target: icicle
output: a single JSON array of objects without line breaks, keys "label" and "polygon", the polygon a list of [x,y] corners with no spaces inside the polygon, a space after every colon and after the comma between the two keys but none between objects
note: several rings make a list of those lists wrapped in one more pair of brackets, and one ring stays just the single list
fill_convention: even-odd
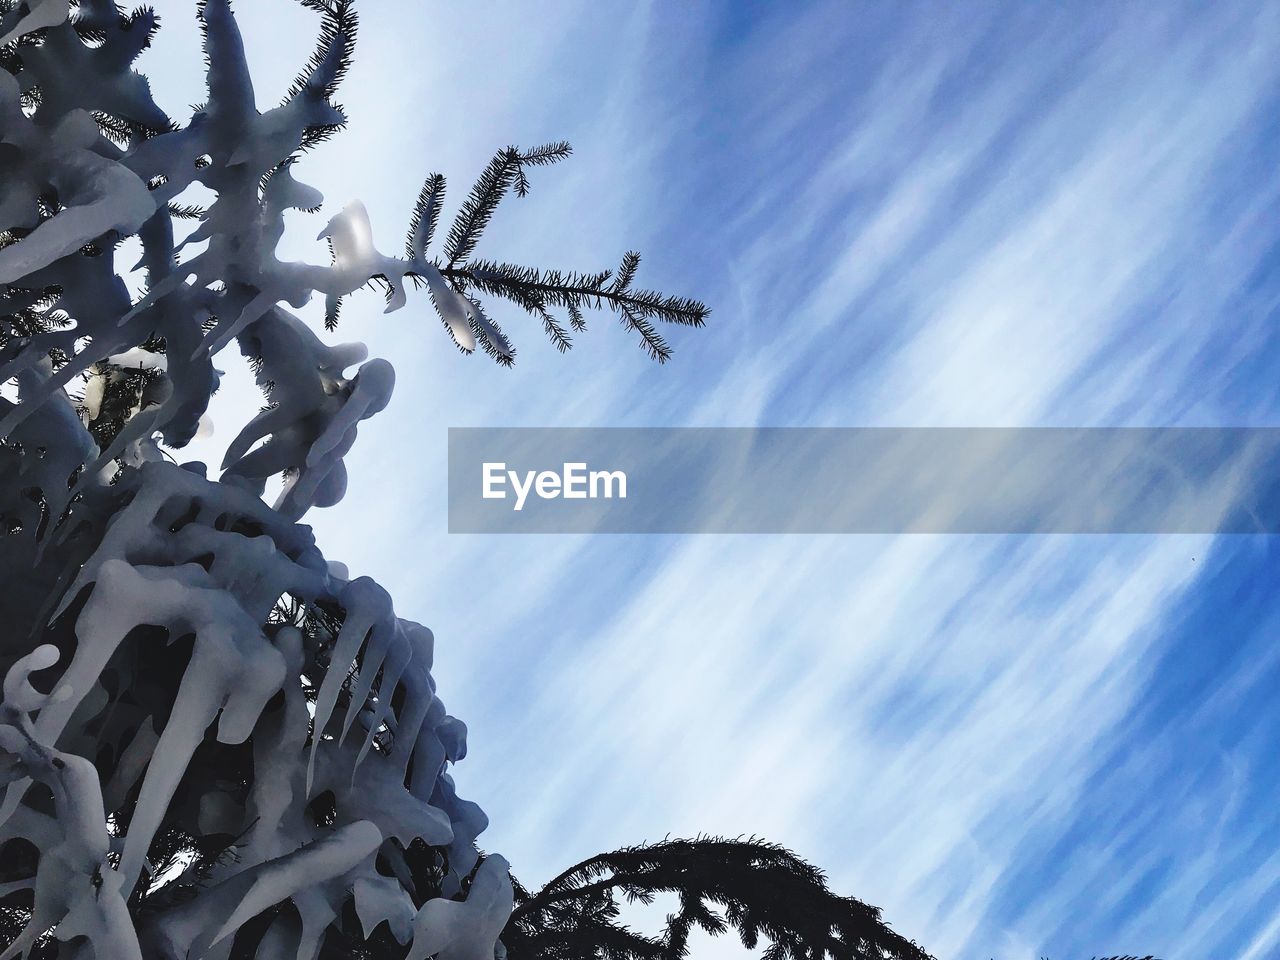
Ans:
[{"label": "icicle", "polygon": [[316,753],[338,697],[338,693],[345,679],[348,665],[353,662],[369,631],[385,618],[391,607],[390,598],[382,588],[368,578],[362,577],[346,584],[342,594],[342,602],[346,612],[346,618],[334,646],[330,666],[316,699],[314,722],[315,733],[309,758],[306,785],[307,796],[312,794]]}]

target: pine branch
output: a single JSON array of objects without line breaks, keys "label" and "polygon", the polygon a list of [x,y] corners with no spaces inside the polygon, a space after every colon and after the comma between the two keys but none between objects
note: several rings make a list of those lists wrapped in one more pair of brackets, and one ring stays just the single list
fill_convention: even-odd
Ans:
[{"label": "pine branch", "polygon": [[285,104],[301,96],[327,104],[337,116],[336,122],[318,123],[307,126],[297,147],[305,152],[329,139],[346,125],[346,116],[342,106],[332,99],[348,72],[353,60],[358,28],[358,21],[353,0],[298,0],[303,6],[322,15],[322,24],[316,47],[306,67],[295,79],[285,98]]},{"label": "pine branch", "polygon": [[536,166],[549,165],[568,158],[572,153],[572,148],[568,141],[561,140],[549,143],[532,149],[519,154],[519,158],[522,163]]},{"label": "pine branch", "polygon": [[197,220],[202,219],[206,216],[207,212],[206,208],[193,204],[181,204],[174,202],[168,202],[167,208],[170,215],[175,218]]},{"label": "pine branch", "polygon": [[671,349],[652,324],[652,320],[702,327],[709,312],[700,301],[629,289],[640,259],[637,254],[629,253],[624,259],[617,278],[608,270],[588,274],[547,271],[512,264],[477,261],[462,267],[441,266],[441,274],[461,291],[471,286],[483,292],[509,300],[543,321],[544,329],[558,350],[565,351],[573,345],[569,335],[550,313],[549,307],[562,307],[568,312],[570,327],[576,331],[585,329],[583,308],[610,309],[618,313],[623,326],[640,335],[641,345],[653,359],[664,363],[671,355]]},{"label": "pine branch", "polygon": [[[520,196],[528,192],[527,166],[546,166],[568,157],[572,151],[568,142],[558,141],[523,151],[511,146],[497,152],[482,171],[454,219],[444,242],[442,256],[430,264],[467,305],[468,320],[480,348],[503,364],[511,364],[515,351],[469,293],[471,289],[510,301],[542,322],[544,332],[561,353],[573,347],[570,332],[586,330],[585,309],[613,309],[625,328],[637,334],[642,348],[654,359],[662,363],[671,357],[671,348],[655,328],[654,321],[702,327],[710,311],[701,301],[631,288],[641,260],[637,251],[626,252],[618,269],[587,273],[545,270],[489,260],[472,260],[476,247],[502,200],[512,188]],[[445,179],[433,173],[423,185],[411,216],[404,249],[409,265],[404,276],[418,286],[425,282],[423,261],[435,236],[445,193]],[[561,308],[568,316],[568,330],[552,311]]]},{"label": "pine branch", "polygon": [[618,292],[624,292],[628,290],[641,261],[640,253],[633,251],[628,251],[624,256],[616,277],[613,289]]},{"label": "pine branch", "polygon": [[426,251],[433,239],[437,228],[446,187],[446,180],[441,174],[433,173],[426,180],[421,190],[413,212],[407,234],[405,247],[406,257],[412,261],[426,256]]},{"label": "pine branch", "polygon": [[342,304],[342,297],[334,296],[330,296],[326,298],[325,308],[326,307],[324,322],[325,329],[329,332],[334,332],[337,328],[340,321],[340,317]]},{"label": "pine branch", "polygon": [[501,201],[513,186],[518,196],[526,196],[530,186],[523,167],[549,165],[570,156],[571,148],[567,142],[561,141],[522,151],[512,145],[497,152],[480,175],[459,212],[446,239],[444,253],[450,267],[468,259]]},{"label": "pine branch", "polygon": [[514,363],[514,349],[503,331],[474,300],[466,298],[471,310],[469,319],[471,327],[482,350],[501,365],[510,366]]},{"label": "pine branch", "polygon": [[570,337],[554,316],[544,309],[539,309],[538,312],[541,317],[546,334],[558,351],[562,353],[567,352],[572,346],[572,341]]},{"label": "pine branch", "polygon": [[671,357],[671,351],[666,342],[645,317],[637,313],[628,305],[622,304],[619,311],[624,327],[640,335],[643,347],[651,358],[661,363],[665,363]]},{"label": "pine branch", "polygon": [[440,269],[445,278],[463,285],[471,284],[488,293],[514,300],[531,297],[550,305],[620,309],[625,306],[640,316],[695,327],[703,326],[710,311],[702,302],[693,299],[669,296],[646,290],[635,291],[607,284],[613,273],[606,270],[595,274],[563,273],[559,271],[545,271],[512,264],[477,261],[464,267],[445,266]]},{"label": "pine branch", "polygon": [[304,93],[319,99],[330,100],[349,71],[353,59],[358,29],[358,19],[352,0],[299,0],[302,6],[321,14],[322,24],[316,47],[303,71],[296,77],[287,94],[285,103]]},{"label": "pine branch", "polygon": [[527,196],[530,186],[524,167],[526,165],[538,166],[551,164],[568,157],[573,150],[567,141],[558,141],[526,152],[519,155],[515,173],[514,184],[517,195],[521,197]]},{"label": "pine branch", "polygon": [[444,253],[450,267],[461,261],[465,261],[474,250],[482,233],[514,180],[518,165],[516,148],[508,147],[495,155],[481,173],[454,221],[445,242]]},{"label": "pine branch", "polygon": [[[696,927],[716,936],[734,926],[745,946],[753,949],[762,937],[770,942],[764,954],[781,960],[871,960],[932,960],[923,950],[886,927],[875,907],[831,893],[821,871],[780,847],[754,839],[740,840],[698,838],[623,849],[594,857],[567,870],[533,896],[524,890],[503,938],[513,960],[547,956],[581,958],[611,955],[606,942],[620,949],[619,957],[636,958],[647,956],[676,960],[687,955],[688,936]],[[617,924],[617,894],[646,902],[659,892],[675,892],[681,908],[669,918],[657,954],[646,954],[644,944],[627,941],[628,930]],[[607,941],[604,930],[623,935]]]}]

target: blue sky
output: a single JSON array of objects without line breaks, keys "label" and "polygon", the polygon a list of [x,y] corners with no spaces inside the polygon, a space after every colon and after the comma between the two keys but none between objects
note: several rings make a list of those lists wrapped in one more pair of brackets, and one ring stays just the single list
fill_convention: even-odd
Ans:
[{"label": "blue sky", "polygon": [[[706,299],[716,311],[704,332],[671,331],[675,361],[653,366],[609,314],[598,317],[570,355],[558,356],[531,321],[497,315],[521,351],[514,371],[456,353],[423,303],[384,317],[376,293],[349,304],[339,333],[394,361],[399,377],[391,407],[361,429],[345,502],[308,517],[328,554],[389,587],[402,614],[433,627],[441,696],[471,727],[471,753],[457,771],[461,792],[490,812],[487,848],[502,851],[530,884],[599,849],[668,835],[757,833],[791,846],[941,957],[1074,957],[1126,952],[1193,958],[1280,956],[1275,682],[1277,545],[1265,539],[1182,537],[450,537],[445,530],[445,445],[448,426],[812,426],[1259,425],[1276,423],[1280,130],[1280,7],[1259,3],[1072,4],[423,2],[366,2],[356,64],[341,97],[353,118],[348,132],[306,160],[298,175],[325,191],[327,216],[355,196],[367,203],[382,248],[394,250],[425,174],[445,172],[457,199],[496,146],[569,138],[577,154],[500,212],[480,252],[546,266],[609,267],[631,246],[646,253],[641,283]],[[312,18],[285,0],[239,4],[262,103],[274,103],[311,47]],[[193,3],[161,0],[166,29],[144,62],[171,113],[202,98]],[[289,252],[319,260],[322,218],[298,219]],[[226,389],[214,420],[231,424],[258,399]],[[742,955],[727,941],[702,947],[701,958]]]}]

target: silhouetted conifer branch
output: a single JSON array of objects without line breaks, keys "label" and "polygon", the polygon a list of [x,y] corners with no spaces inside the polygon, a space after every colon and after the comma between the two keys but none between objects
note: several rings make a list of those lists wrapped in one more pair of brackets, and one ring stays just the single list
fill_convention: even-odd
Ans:
[{"label": "silhouetted conifer branch", "polygon": [[200,219],[204,218],[207,212],[205,208],[201,206],[193,204],[182,204],[175,202],[168,202],[167,208],[170,215],[179,219]]},{"label": "silhouetted conifer branch", "polygon": [[[882,921],[879,909],[829,891],[822,871],[779,846],[756,839],[696,838],[632,847],[593,857],[563,872],[534,895],[516,882],[516,908],[502,938],[511,960],[597,960],[680,960],[688,955],[688,938],[696,928],[716,936],[733,927],[748,950],[768,942],[763,955],[773,960],[932,960],[924,950],[892,930]],[[620,898],[649,904],[658,893],[676,893],[680,903],[660,935],[648,938],[620,924]]]},{"label": "silhouetted conifer branch", "polygon": [[428,177],[421,190],[413,212],[406,239],[405,252],[409,259],[425,257],[427,249],[433,240],[438,223],[446,185],[446,179],[436,172]]},{"label": "silhouetted conifer branch", "polygon": [[441,273],[461,291],[470,287],[510,301],[543,320],[544,328],[559,350],[568,349],[571,344],[567,334],[553,317],[548,323],[550,307],[560,307],[567,310],[573,330],[586,329],[582,311],[587,308],[615,310],[626,328],[639,334],[642,345],[654,359],[664,363],[671,355],[670,347],[652,325],[652,320],[702,327],[709,312],[705,305],[696,300],[630,289],[630,283],[639,262],[639,255],[627,254],[616,281],[609,270],[588,274],[554,270],[544,271],[515,264],[476,261],[464,267],[442,266]]},{"label": "silhouetted conifer branch", "polygon": [[327,100],[333,96],[349,70],[354,56],[358,22],[353,3],[349,0],[299,0],[302,6],[321,14],[321,28],[316,47],[306,66],[296,77],[285,99],[285,103],[303,93]]}]

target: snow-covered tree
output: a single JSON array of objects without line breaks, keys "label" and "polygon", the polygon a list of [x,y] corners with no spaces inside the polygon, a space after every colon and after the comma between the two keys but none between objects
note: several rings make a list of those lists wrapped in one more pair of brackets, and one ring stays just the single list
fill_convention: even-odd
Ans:
[{"label": "snow-covered tree", "polygon": [[[527,193],[531,171],[568,155],[567,144],[499,151],[438,239],[445,180],[429,176],[412,216],[403,257],[380,253],[365,208],[353,202],[326,224],[332,263],[285,262],[276,255],[287,210],[318,211],[322,196],[297,178],[300,158],[344,125],[334,97],[351,57],[357,21],[349,0],[300,0],[318,16],[318,49],[279,105],[260,110],[229,0],[199,4],[207,67],[208,100],[181,124],[164,115],[134,64],[159,25],[150,8],[126,13],[107,0],[0,0],[0,552],[0,960],[346,956],[373,943],[382,957],[492,960],[514,901],[505,861],[476,852],[485,815],[457,793],[449,768],[466,754],[466,730],[436,696],[430,630],[397,617],[384,589],[324,559],[300,518],[343,497],[346,458],[361,422],[388,405],[393,367],[356,344],[332,344],[291,312],[320,294],[332,332],[344,299],[364,287],[380,286],[392,311],[420,288],[455,345],[510,364],[516,351],[485,305],[504,300],[532,315],[561,350],[592,308],[612,310],[656,360],[669,354],[654,322],[701,325],[705,306],[633,287],[639,257],[627,253],[617,271],[567,274],[477,257],[480,236],[504,196]],[[215,356],[233,343],[252,365],[267,403],[232,439],[218,475],[172,456],[196,436],[219,378]],[[127,237],[142,246],[137,266],[116,263]],[[197,183],[216,199],[200,208],[183,197]],[[285,480],[273,507],[263,501],[269,479]]]}]

